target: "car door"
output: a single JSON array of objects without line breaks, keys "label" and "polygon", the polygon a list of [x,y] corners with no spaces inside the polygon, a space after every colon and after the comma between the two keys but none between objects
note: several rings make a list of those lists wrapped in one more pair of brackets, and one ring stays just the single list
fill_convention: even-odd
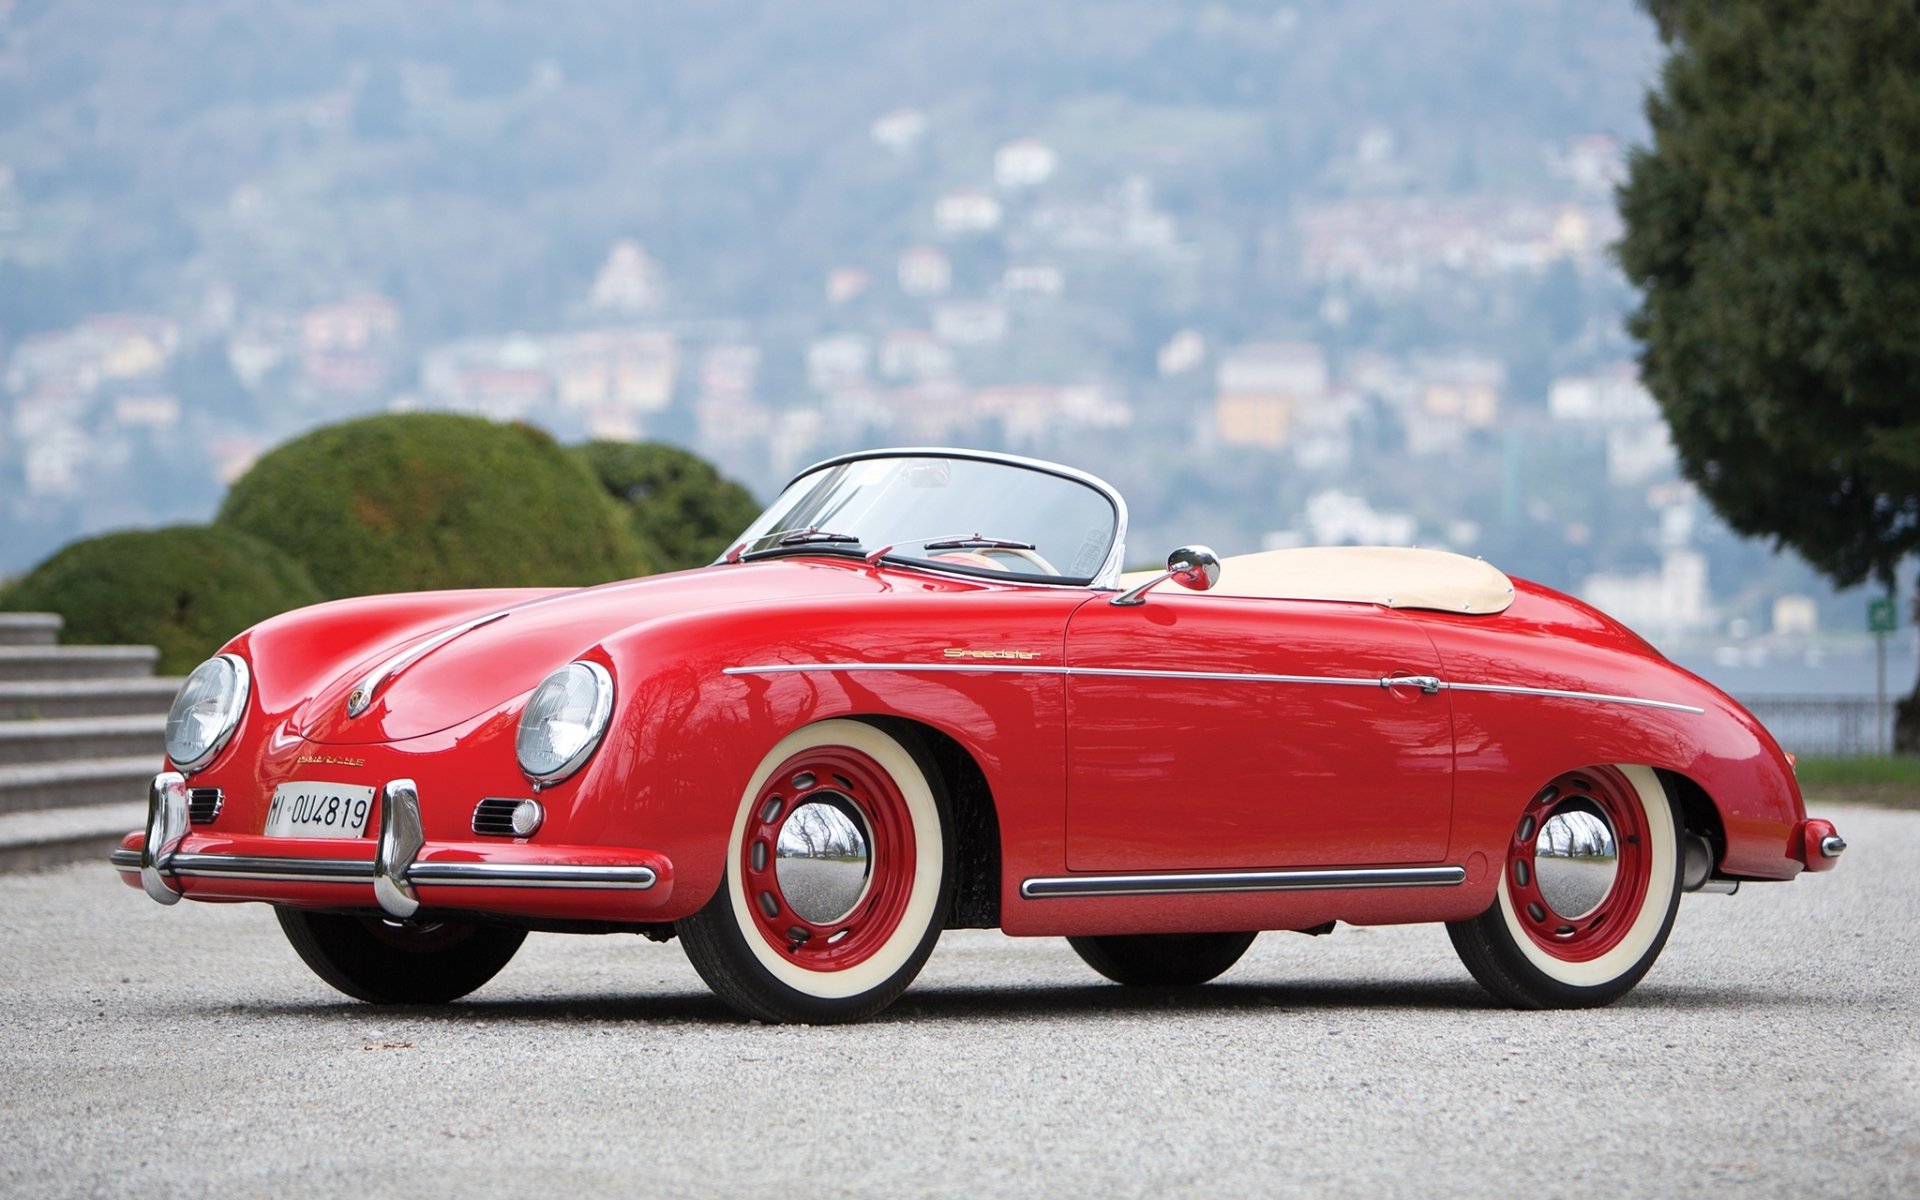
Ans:
[{"label": "car door", "polygon": [[1453,744],[1449,697],[1420,678],[1439,676],[1438,656],[1425,632],[1397,611],[1371,604],[1216,596],[1165,585],[1132,608],[1097,599],[1078,608],[1069,625],[1067,863],[1070,870],[1121,871],[1434,863],[1446,853],[1452,802]]}]

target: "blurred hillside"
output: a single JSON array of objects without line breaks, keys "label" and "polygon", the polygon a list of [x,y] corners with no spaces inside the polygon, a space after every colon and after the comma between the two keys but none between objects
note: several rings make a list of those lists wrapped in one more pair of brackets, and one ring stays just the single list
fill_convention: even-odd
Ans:
[{"label": "blurred hillside", "polygon": [[0,494],[10,520],[0,574],[22,571],[73,535],[207,517],[227,482],[276,441],[362,411],[444,409],[539,422],[563,438],[657,438],[689,446],[764,495],[806,461],[858,445],[963,443],[1054,456],[1108,476],[1131,498],[1138,560],[1194,538],[1229,552],[1312,540],[1449,545],[1594,599],[1663,641],[1810,635],[1859,620],[1800,564],[1733,537],[1682,482],[1619,325],[1631,294],[1609,255],[1620,228],[1612,197],[1659,52],[1651,23],[1630,0],[1298,0],[1282,3],[826,4],[564,5],[0,0],[0,354],[5,361]]},{"label": "blurred hillside", "polygon": [[[885,273],[902,247],[933,235],[933,202],[946,190],[987,182],[994,147],[1030,135],[1063,151],[1051,198],[1095,202],[1129,174],[1153,179],[1156,202],[1188,232],[1208,283],[1196,304],[1256,327],[1289,290],[1273,244],[1278,218],[1298,202],[1354,194],[1532,190],[1547,146],[1586,132],[1639,130],[1638,92],[1655,47],[1648,24],[1624,1],[1587,7],[1530,0],[1180,5],[1159,2],[910,6],[872,2],[790,5],[734,0],[696,5],[442,3],[51,0],[8,5],[0,73],[0,160],[8,168],[4,334],[11,339],[101,310],[175,308],[196,290],[225,285],[250,302],[296,307],[371,289],[392,296],[418,338],[554,325],[584,294],[614,238],[639,236],[672,281],[677,312],[753,319],[815,308],[826,271],[850,264]],[[903,107],[925,113],[926,133],[898,154],[875,150],[872,121]],[[1390,140],[1382,163],[1354,161],[1380,135]]]}]

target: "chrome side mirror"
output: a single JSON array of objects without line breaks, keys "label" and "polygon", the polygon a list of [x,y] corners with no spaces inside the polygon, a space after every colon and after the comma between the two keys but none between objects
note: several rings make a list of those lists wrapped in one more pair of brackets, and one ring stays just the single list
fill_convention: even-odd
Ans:
[{"label": "chrome side mirror", "polygon": [[1109,601],[1113,606],[1136,606],[1144,603],[1145,593],[1160,583],[1170,579],[1192,590],[1206,591],[1217,585],[1221,576],[1222,567],[1218,556],[1208,547],[1195,545],[1178,549],[1168,556],[1166,572],[1142,583]]}]

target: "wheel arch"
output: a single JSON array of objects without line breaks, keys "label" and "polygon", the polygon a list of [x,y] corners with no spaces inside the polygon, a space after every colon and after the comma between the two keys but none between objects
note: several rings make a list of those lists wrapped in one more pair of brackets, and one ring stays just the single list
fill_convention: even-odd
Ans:
[{"label": "wheel arch", "polygon": [[1680,807],[1686,833],[1702,836],[1710,843],[1715,868],[1724,859],[1727,849],[1727,834],[1720,808],[1702,785],[1685,774],[1671,769],[1655,768],[1657,775],[1671,799]]},{"label": "wheel arch", "polygon": [[956,875],[946,928],[997,928],[1000,922],[1002,867],[1000,822],[994,797],[985,773],[971,752],[958,741],[933,725],[903,716],[858,716],[904,742],[918,743],[943,786],[950,807],[956,843],[954,857]]}]

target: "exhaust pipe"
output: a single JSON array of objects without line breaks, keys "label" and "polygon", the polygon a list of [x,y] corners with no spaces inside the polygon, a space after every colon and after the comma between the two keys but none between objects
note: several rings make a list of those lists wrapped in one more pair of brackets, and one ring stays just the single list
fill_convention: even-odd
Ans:
[{"label": "exhaust pipe", "polygon": [[1682,890],[1689,893],[1698,892],[1732,895],[1739,890],[1739,881],[1713,878],[1714,855],[1711,844],[1704,836],[1689,834],[1683,838]]}]

